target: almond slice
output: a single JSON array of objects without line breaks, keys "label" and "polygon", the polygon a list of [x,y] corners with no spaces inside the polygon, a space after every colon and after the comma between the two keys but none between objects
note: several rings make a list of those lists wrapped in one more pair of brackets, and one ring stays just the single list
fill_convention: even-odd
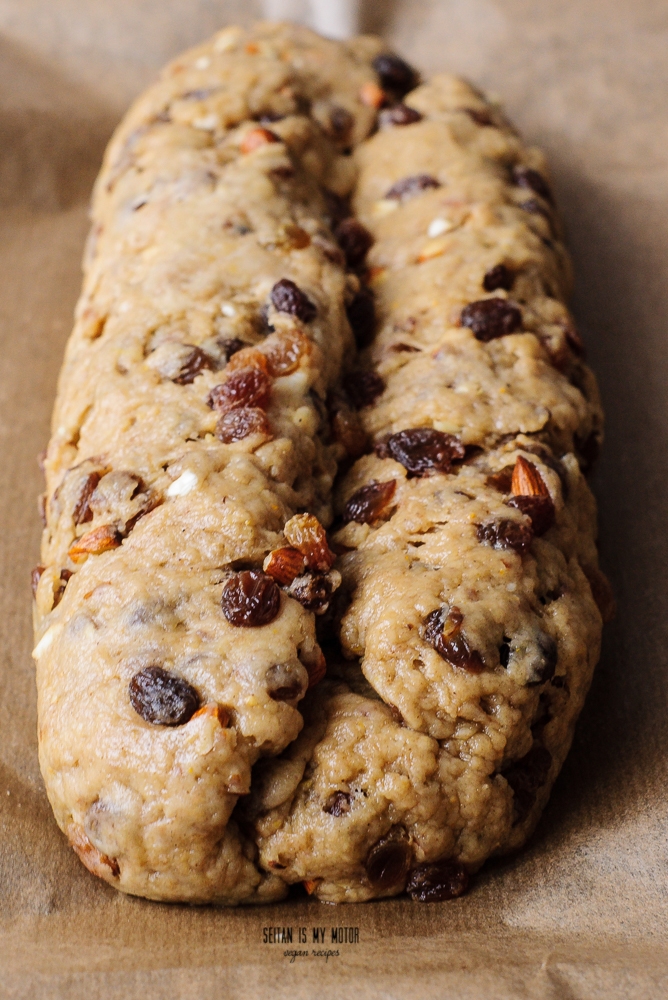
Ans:
[{"label": "almond slice", "polygon": [[535,465],[521,456],[518,456],[513,470],[511,485],[512,496],[550,496],[549,491]]}]

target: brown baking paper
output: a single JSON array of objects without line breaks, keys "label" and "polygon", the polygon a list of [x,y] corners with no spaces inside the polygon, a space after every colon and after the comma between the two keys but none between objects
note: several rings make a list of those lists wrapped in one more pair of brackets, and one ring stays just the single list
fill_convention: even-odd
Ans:
[{"label": "brown baking paper", "polygon": [[35,500],[42,483],[35,456],[46,444],[57,375],[78,289],[89,193],[108,135],[128,102],[167,58],[233,20],[246,22],[260,12],[249,2],[218,0],[0,0],[0,602],[1,653],[0,746],[0,997],[125,1000],[161,998],[410,998],[527,998],[531,1000],[658,998],[668,995],[667,903],[666,661],[668,614],[668,538],[664,527],[668,476],[668,179],[666,165],[668,142],[668,10],[662,0],[383,0],[365,10],[364,19],[426,72],[444,68],[464,74],[502,98],[524,136],[547,149],[575,263],[577,282],[574,308],[601,384],[607,411],[607,446],[593,481],[600,505],[602,561],[615,586],[620,612],[606,631],[602,660],[571,753],[538,831],[521,855],[486,866],[466,898],[430,906],[399,900],[333,908],[301,897],[280,905],[231,911],[163,905],[122,896],[87,873],[55,828],[37,764],[35,691],[31,649],[29,570],[38,560],[39,525]]}]

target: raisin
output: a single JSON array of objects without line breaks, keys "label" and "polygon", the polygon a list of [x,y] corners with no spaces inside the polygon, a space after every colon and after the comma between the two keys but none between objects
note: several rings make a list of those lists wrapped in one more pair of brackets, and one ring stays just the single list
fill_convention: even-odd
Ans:
[{"label": "raisin", "polygon": [[397,353],[407,352],[410,353],[421,353],[421,348],[401,342],[397,342],[389,348],[392,352]]},{"label": "raisin", "polygon": [[506,504],[519,510],[530,518],[534,535],[540,538],[555,522],[555,511],[554,504],[550,496],[534,495],[528,496],[521,495],[511,497]]},{"label": "raisin", "polygon": [[384,196],[387,199],[403,201],[407,200],[417,195],[424,190],[440,188],[441,184],[437,179],[430,175],[424,174],[419,174],[403,178],[393,184]]},{"label": "raisin", "polygon": [[170,380],[175,383],[181,385],[191,384],[194,380],[202,371],[213,367],[213,361],[207,354],[198,347],[194,346],[183,362],[178,375]]},{"label": "raisin", "polygon": [[304,556],[296,549],[290,546],[286,546],[272,551],[265,560],[263,570],[280,584],[289,585],[293,580],[304,572],[305,564]]},{"label": "raisin", "polygon": [[333,105],[329,111],[329,133],[337,142],[345,142],[349,137],[354,125],[354,118],[350,111],[345,108],[338,105]]},{"label": "raisin", "polygon": [[316,613],[324,613],[327,609],[333,593],[333,583],[328,575],[317,573],[307,573],[294,579],[287,591],[290,597],[298,601],[306,610]]},{"label": "raisin", "polygon": [[263,410],[268,405],[272,383],[271,377],[257,368],[245,367],[233,372],[224,383],[214,386],[208,397],[208,405],[220,413],[224,413],[242,407],[259,407]]},{"label": "raisin", "polygon": [[528,552],[534,534],[532,528],[525,523],[509,519],[504,519],[477,526],[477,537],[479,542],[488,544],[498,549],[511,549],[522,555]]},{"label": "raisin", "polygon": [[297,284],[289,279],[282,279],[273,286],[270,295],[271,303],[277,311],[294,315],[305,323],[311,322],[317,314],[317,309],[315,305],[298,286]]},{"label": "raisin", "polygon": [[373,60],[372,65],[377,74],[383,87],[395,93],[399,96],[403,96],[418,84],[418,74],[412,67],[397,55],[389,53],[379,55]]},{"label": "raisin", "polygon": [[552,230],[552,216],[550,211],[542,202],[535,198],[532,198],[519,203],[518,207],[530,214],[540,215],[547,220]]},{"label": "raisin", "polygon": [[237,573],[231,577],[224,586],[221,601],[223,613],[231,624],[238,627],[260,627],[268,624],[276,618],[280,609],[280,591],[274,580],[263,572],[250,570]]},{"label": "raisin", "polygon": [[326,572],[330,569],[334,561],[335,557],[328,544],[325,529],[313,514],[297,514],[288,520],[284,527],[284,533],[289,545],[296,549],[304,556],[307,566],[311,569]]},{"label": "raisin", "polygon": [[592,431],[589,435],[585,436],[575,435],[574,439],[575,449],[581,469],[585,472],[589,472],[593,467],[600,453],[600,448],[601,438],[598,431]]},{"label": "raisin", "polygon": [[249,345],[245,342],[238,338],[226,338],[218,341],[222,353],[226,361],[229,361],[232,356]]},{"label": "raisin", "polygon": [[344,523],[354,522],[359,523],[371,523],[380,519],[387,511],[396,490],[396,480],[392,479],[382,482],[372,482],[358,489],[348,500],[345,506],[343,516]]},{"label": "raisin", "polygon": [[504,774],[507,781],[514,793],[513,812],[513,824],[517,824],[526,818],[535,802],[537,790],[545,784],[552,764],[552,757],[548,750],[538,744],[534,744],[530,751],[524,757],[512,764]]},{"label": "raisin", "polygon": [[486,479],[486,485],[491,487],[502,493],[507,494],[511,493],[514,466],[508,465],[497,472],[489,475]]},{"label": "raisin", "polygon": [[269,110],[259,115],[258,121],[262,124],[271,124],[285,119],[286,115],[280,112]]},{"label": "raisin", "polygon": [[90,522],[93,518],[93,512],[90,506],[90,500],[101,478],[100,472],[93,472],[87,476],[82,485],[77,501],[73,510],[73,520],[75,525]]},{"label": "raisin", "polygon": [[375,303],[373,294],[368,288],[362,288],[347,307],[346,312],[348,320],[358,346],[363,347],[367,346],[372,341],[375,330]]},{"label": "raisin", "polygon": [[423,902],[439,902],[456,898],[464,894],[469,886],[469,876],[464,866],[453,860],[434,863],[421,864],[410,871],[406,887],[406,892],[414,901]]},{"label": "raisin", "polygon": [[367,253],[374,242],[372,234],[357,220],[353,218],[347,218],[338,225],[334,234],[344,253],[348,267],[354,269],[359,268],[363,263]]},{"label": "raisin", "polygon": [[345,381],[346,389],[354,405],[359,409],[372,405],[379,396],[384,392],[385,384],[381,376],[373,371],[358,371],[350,374]]},{"label": "raisin", "polygon": [[336,406],[332,406],[331,425],[334,439],[340,443],[351,458],[358,458],[364,454],[367,448],[368,438],[362,426],[359,414],[348,405],[337,402]]},{"label": "raisin", "polygon": [[200,706],[200,698],[196,690],[181,677],[158,666],[149,666],[135,674],[129,684],[129,697],[133,708],[145,721],[156,725],[175,726],[187,723]]},{"label": "raisin", "polygon": [[347,814],[350,810],[351,795],[342,791],[336,791],[329,796],[326,803],[323,807],[323,811],[335,817],[339,817]]},{"label": "raisin", "polygon": [[307,688],[308,680],[305,668],[299,663],[288,663],[286,664],[277,664],[269,668],[266,673],[267,691],[271,699],[275,701],[292,701],[303,697]]},{"label": "raisin", "polygon": [[53,607],[55,608],[60,602],[64,594],[69,579],[73,576],[73,572],[67,569],[62,569],[59,576],[59,584],[54,594]]},{"label": "raisin", "polygon": [[612,588],[606,576],[597,567],[593,566],[583,565],[582,569],[590,585],[593,598],[598,608],[604,623],[612,621],[616,614],[616,602]]},{"label": "raisin", "polygon": [[264,411],[258,407],[239,407],[224,414],[216,424],[215,433],[217,438],[224,444],[229,444],[244,439],[250,435],[261,434],[266,437],[271,437],[271,430],[268,419]]},{"label": "raisin", "polygon": [[422,114],[414,109],[402,103],[400,103],[381,111],[379,115],[379,124],[381,128],[404,126],[418,122],[423,118]]},{"label": "raisin", "polygon": [[310,355],[312,351],[311,341],[298,330],[282,331],[265,340],[264,351],[270,375],[276,378],[290,374],[298,368],[302,357]]},{"label": "raisin", "polygon": [[422,476],[433,470],[445,473],[450,471],[453,461],[464,458],[465,450],[460,441],[452,435],[430,428],[417,428],[404,430],[392,435],[386,442],[387,452],[394,459],[402,464],[411,475]]},{"label": "raisin", "polygon": [[31,574],[31,587],[33,598],[36,597],[36,594],[39,582],[44,571],[46,567],[39,565],[32,569]]},{"label": "raisin", "polygon": [[388,840],[382,840],[371,849],[365,863],[365,869],[369,880],[376,891],[388,890],[403,884],[409,869],[411,860],[411,850],[409,844],[402,840],[392,839]]},{"label": "raisin", "polygon": [[339,223],[351,215],[349,202],[347,198],[338,195],[331,191],[324,189],[322,193],[325,201],[327,217],[329,222],[330,227],[333,231]]},{"label": "raisin", "polygon": [[442,658],[456,667],[475,674],[483,672],[485,665],[479,652],[471,649],[461,631],[463,617],[458,608],[454,607],[445,615],[445,609],[437,609],[430,614],[425,621],[424,638]]},{"label": "raisin", "polygon": [[512,171],[512,179],[515,185],[519,187],[531,190],[548,202],[553,204],[553,195],[549,185],[543,176],[537,170],[520,165],[515,165]]},{"label": "raisin", "polygon": [[254,368],[259,370],[265,374],[269,374],[269,368],[265,354],[253,346],[246,346],[231,357],[228,362],[225,375],[229,378],[233,372],[246,368]]},{"label": "raisin", "polygon": [[490,114],[487,110],[482,109],[464,108],[463,111],[470,116],[471,119],[477,124],[481,126],[494,127],[495,124]]},{"label": "raisin", "polygon": [[490,292],[501,288],[505,290],[510,290],[513,285],[515,277],[514,273],[504,264],[500,263],[493,267],[485,273],[483,281],[483,287],[485,291]]},{"label": "raisin", "polygon": [[522,326],[522,315],[519,309],[504,299],[495,297],[476,301],[464,307],[460,317],[461,325],[470,328],[479,341],[486,342],[513,333]]}]

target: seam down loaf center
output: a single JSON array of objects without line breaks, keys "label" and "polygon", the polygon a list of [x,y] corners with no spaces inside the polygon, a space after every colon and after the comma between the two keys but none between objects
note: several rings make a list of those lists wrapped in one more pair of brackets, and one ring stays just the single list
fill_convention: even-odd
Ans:
[{"label": "seam down loaf center", "polygon": [[599,654],[601,625],[613,602],[597,561],[595,504],[584,477],[601,441],[603,421],[596,385],[567,306],[570,268],[542,154],[524,145],[499,108],[466,83],[444,74],[426,82],[374,37],[332,43],[299,26],[262,24],[249,31],[231,27],[177,59],[132,107],[109,145],[95,189],[83,287],[60,379],[48,452],[41,564],[34,572],[40,763],[55,818],[87,869],[123,891],[161,900],[233,904],[280,900],[295,883],[324,901],[359,901],[407,892],[418,901],[459,896],[486,857],[518,848],[533,830],[566,754]]}]

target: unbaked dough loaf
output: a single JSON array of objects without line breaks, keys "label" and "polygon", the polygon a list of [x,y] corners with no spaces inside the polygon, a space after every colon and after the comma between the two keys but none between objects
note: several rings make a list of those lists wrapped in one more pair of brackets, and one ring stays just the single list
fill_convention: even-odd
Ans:
[{"label": "unbaked dough loaf", "polygon": [[83,290],[61,377],[47,457],[42,565],[34,572],[41,769],[57,821],[88,869],[124,891],[157,899],[229,903],[276,900],[296,881],[325,901],[360,900],[403,892],[424,900],[457,896],[488,855],[520,845],[536,822],[567,750],[598,654],[605,586],[597,568],[594,501],[580,472],[600,440],[602,419],[594,382],[565,302],[570,271],[541,155],[525,148],[497,109],[462,82],[444,76],[416,89],[417,74],[373,37],[332,43],[296,26],[261,25],[249,32],[230,28],[174,62],[131,110],[111,142],[95,191]]}]

